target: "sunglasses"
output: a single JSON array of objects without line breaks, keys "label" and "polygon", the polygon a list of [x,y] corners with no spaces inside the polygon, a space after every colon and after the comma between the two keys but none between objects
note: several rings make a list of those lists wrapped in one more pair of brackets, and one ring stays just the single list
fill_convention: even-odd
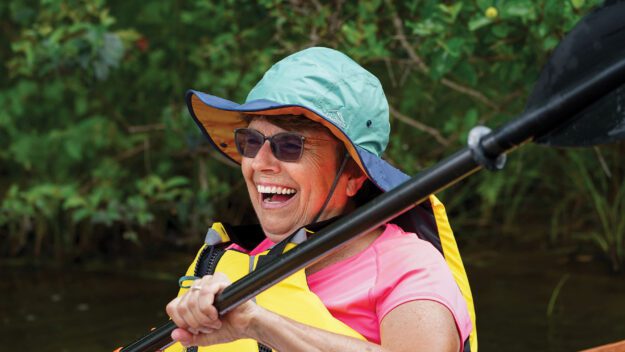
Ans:
[{"label": "sunglasses", "polygon": [[257,130],[249,128],[239,128],[234,131],[235,137],[235,144],[238,152],[243,156],[249,158],[254,158],[267,140],[270,142],[270,147],[273,154],[278,160],[286,162],[294,162],[299,160],[302,156],[305,137],[299,134],[291,132],[283,132],[267,137]]}]

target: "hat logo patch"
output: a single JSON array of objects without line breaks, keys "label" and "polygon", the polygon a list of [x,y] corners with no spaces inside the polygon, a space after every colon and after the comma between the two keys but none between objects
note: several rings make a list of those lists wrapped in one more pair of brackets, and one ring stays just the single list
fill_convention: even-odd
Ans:
[{"label": "hat logo patch", "polygon": [[326,117],[331,120],[331,122],[342,129],[346,129],[346,123],[342,116],[341,112],[338,110],[326,110],[325,113]]}]

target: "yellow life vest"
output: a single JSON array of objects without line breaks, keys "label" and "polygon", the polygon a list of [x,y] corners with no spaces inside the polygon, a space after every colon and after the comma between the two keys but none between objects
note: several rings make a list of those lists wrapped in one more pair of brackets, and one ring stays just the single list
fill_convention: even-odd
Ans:
[{"label": "yellow life vest", "polygon": [[[443,204],[432,194],[427,200],[391,221],[406,231],[417,233],[421,239],[429,241],[441,252],[466,302],[473,328],[463,347],[464,352],[477,352],[477,342],[476,319],[473,300],[469,284],[460,254]],[[274,312],[305,324],[340,334],[364,339],[361,335],[331,315],[318,297],[309,290],[304,269],[256,296],[256,303]],[[216,264],[215,272],[224,272],[233,283],[257,267],[258,259],[267,254],[267,251],[255,257],[233,250],[226,250]],[[200,258],[217,244],[229,242],[231,237],[221,223],[215,223],[209,231],[205,245],[201,248],[186,275],[195,275]],[[245,339],[226,344],[198,348],[200,352],[209,351],[260,351],[256,341]],[[247,230],[246,235],[236,239],[236,243],[250,249],[254,248],[265,235],[258,233],[251,239]],[[168,352],[186,351],[181,345],[177,343],[164,350]],[[296,243],[289,243],[285,250],[292,248]],[[187,289],[181,288],[179,295],[184,294]],[[247,240],[247,245],[241,245]]]},{"label": "yellow life vest", "polygon": [[[360,334],[342,322],[333,317],[319,298],[308,287],[305,270],[303,269],[259,294],[253,299],[257,304],[266,309],[304,324],[335,333],[365,340]],[[231,282],[235,282],[256,268],[260,260],[267,257],[269,251],[253,256],[234,250],[224,250],[217,254],[214,268],[206,267],[214,264],[202,260],[212,261],[216,258],[201,258],[214,251],[218,244],[231,242],[222,223],[214,223],[208,233],[206,242],[187,271],[186,276],[197,276],[198,263],[210,272],[220,272],[226,274]],[[241,339],[228,343],[197,348],[199,352],[217,351],[224,352],[272,351],[268,348],[251,339]],[[287,251],[296,246],[303,239],[305,228],[279,251]],[[185,349],[181,344],[175,343],[163,351],[167,352],[192,351],[196,348]],[[189,288],[181,288],[178,295],[184,294]],[[184,287],[189,285],[180,285]]]},{"label": "yellow life vest", "polygon": [[[468,340],[464,342],[464,352],[477,352],[478,348],[478,344],[476,322],[476,317],[473,299],[469,283],[455,238],[447,217],[444,205],[432,194],[428,200],[417,207],[413,208],[418,210],[430,208],[431,216],[433,216],[436,224],[436,235],[439,241],[440,246],[436,246],[443,255],[448,266],[466,302],[468,311],[473,327]],[[431,238],[422,238],[431,241],[432,242]],[[410,227],[404,229],[410,231]]]}]

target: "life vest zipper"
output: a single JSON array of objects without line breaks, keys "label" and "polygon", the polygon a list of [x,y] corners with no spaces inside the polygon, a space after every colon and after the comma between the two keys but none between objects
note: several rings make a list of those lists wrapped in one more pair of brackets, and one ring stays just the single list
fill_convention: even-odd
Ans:
[{"label": "life vest zipper", "polygon": [[[205,247],[199,257],[197,264],[194,271],[194,275],[197,277],[202,277],[206,275],[212,275],[215,271],[217,265],[223,254],[225,253],[228,243],[224,243],[216,245],[209,246]],[[206,253],[208,250],[208,254]]]},{"label": "life vest zipper", "polygon": [[260,343],[258,343],[259,352],[272,352],[273,350],[269,347]]},{"label": "life vest zipper", "polygon": [[[221,257],[222,257],[226,250],[228,243],[222,243],[222,244],[207,246],[203,249],[198,258],[196,266],[194,270],[194,276],[198,277],[202,277],[206,275],[212,275],[215,271],[217,265]],[[195,346],[191,346],[186,349],[186,352],[197,352],[199,347]]]}]

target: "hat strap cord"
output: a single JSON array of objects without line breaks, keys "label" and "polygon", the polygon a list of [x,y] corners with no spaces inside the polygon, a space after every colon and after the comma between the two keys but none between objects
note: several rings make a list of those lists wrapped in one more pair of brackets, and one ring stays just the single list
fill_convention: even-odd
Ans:
[{"label": "hat strap cord", "polygon": [[332,197],[340,177],[343,172],[347,162],[349,158],[349,154],[350,153],[346,152],[339,168],[326,198],[320,210],[311,223],[312,224],[316,223],[324,210],[327,206],[329,202]]}]

